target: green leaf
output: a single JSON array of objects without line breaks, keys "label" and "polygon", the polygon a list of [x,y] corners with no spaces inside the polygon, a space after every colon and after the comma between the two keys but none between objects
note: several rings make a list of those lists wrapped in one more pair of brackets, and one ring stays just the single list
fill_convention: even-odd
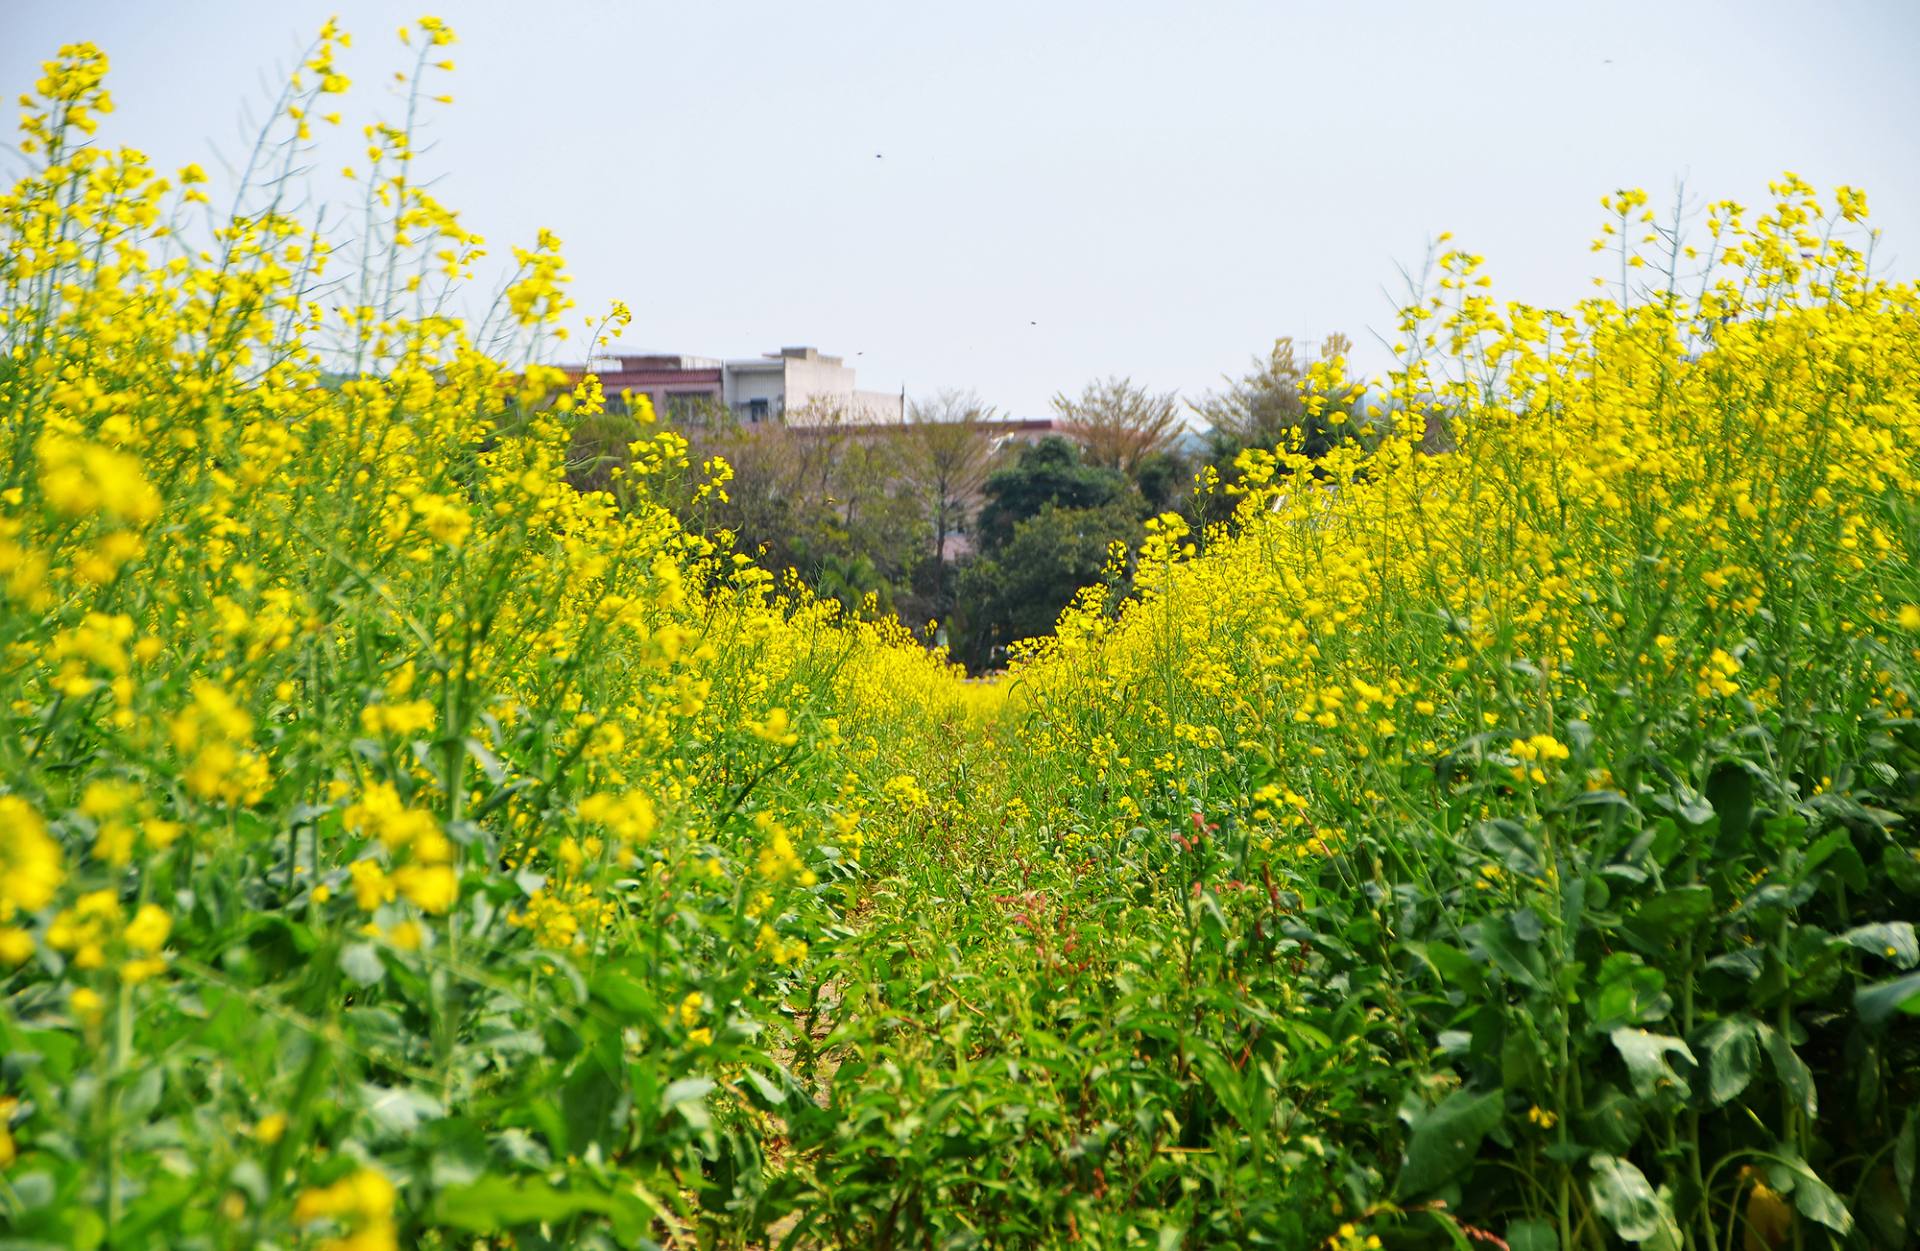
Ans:
[{"label": "green leaf", "polygon": [[701,1101],[714,1088],[715,1083],[710,1078],[695,1076],[677,1080],[667,1086],[662,1096],[662,1103],[670,1107],[681,1103]]},{"label": "green leaf", "polygon": [[445,1114],[441,1103],[431,1095],[412,1087],[386,1087],[364,1082],[360,1087],[364,1110],[378,1131],[384,1136],[407,1137],[414,1133],[423,1121],[437,1118]]},{"label": "green leaf", "polygon": [[1485,980],[1481,967],[1473,958],[1459,948],[1438,940],[1422,944],[1408,944],[1409,950],[1426,960],[1444,984],[1477,996],[1484,987]]},{"label": "green leaf", "polygon": [[1795,1206],[1805,1216],[1842,1235],[1849,1234],[1853,1226],[1852,1215],[1842,1200],[1811,1168],[1805,1161],[1790,1153],[1782,1152],[1780,1158],[1793,1177],[1791,1192]]},{"label": "green leaf", "polygon": [[779,1085],[758,1070],[749,1068],[745,1075],[748,1081],[767,1104],[777,1106],[785,1102],[787,1092]]},{"label": "green leaf", "polygon": [[1898,968],[1907,969],[1920,962],[1920,939],[1916,938],[1915,926],[1911,922],[1900,921],[1865,925],[1847,931],[1838,937],[1837,941],[1878,957],[1892,961]]},{"label": "green leaf", "polygon": [[1707,782],[1705,796],[1719,818],[1720,836],[1723,843],[1732,844],[1745,839],[1751,822],[1754,794],[1754,778],[1743,762],[1723,761],[1715,766]]},{"label": "green leaf", "polygon": [[1637,938],[1654,945],[1665,945],[1678,935],[1692,929],[1708,919],[1713,914],[1713,895],[1711,889],[1701,884],[1671,888],[1653,897],[1636,910],[1629,922],[1629,927]]},{"label": "green leaf", "polygon": [[1853,1223],[1852,1215],[1836,1192],[1808,1171],[1792,1191],[1795,1205],[1803,1215],[1843,1235],[1851,1231]]},{"label": "green leaf", "polygon": [[1440,1205],[1427,1210],[1427,1215],[1448,1239],[1454,1251],[1476,1251],[1474,1244],[1468,1240],[1458,1221]]},{"label": "green leaf", "polygon": [[1509,916],[1487,917],[1466,932],[1490,962],[1511,980],[1527,988],[1536,990],[1545,988],[1545,966],[1537,947],[1521,939],[1515,931]]},{"label": "green leaf", "polygon": [[1542,1219],[1531,1218],[1513,1221],[1507,1226],[1506,1241],[1511,1251],[1559,1251],[1558,1233],[1550,1222]]},{"label": "green leaf", "polygon": [[1911,1015],[1920,1015],[1920,972],[1859,988],[1855,993],[1855,1008],[1863,1023],[1871,1027],[1883,1026],[1896,1012]]},{"label": "green leaf", "polygon": [[1609,1037],[1627,1064],[1636,1092],[1643,1098],[1650,1098],[1664,1089],[1674,1089],[1683,1096],[1690,1091],[1686,1079],[1671,1067],[1667,1057],[1673,1053],[1682,1056],[1690,1063],[1697,1063],[1691,1050],[1683,1040],[1671,1036],[1654,1034],[1638,1028],[1622,1028],[1612,1031]]},{"label": "green leaf", "polygon": [[1817,1116],[1817,1090],[1811,1069],[1793,1049],[1790,1042],[1776,1031],[1762,1023],[1756,1027],[1778,1077],[1784,1088],[1793,1095],[1809,1118]]},{"label": "green leaf", "polygon": [[1589,1158],[1593,1173],[1589,1181],[1589,1193],[1595,1211],[1626,1241],[1642,1242],[1655,1237],[1661,1230],[1667,1215],[1659,1198],[1643,1173],[1628,1161],[1611,1155],[1597,1154]]},{"label": "green leaf", "polygon": [[705,1100],[706,1096],[716,1085],[710,1078],[696,1076],[677,1080],[667,1086],[660,1099],[663,1106],[679,1113],[692,1129],[698,1131],[706,1129],[712,1121]]},{"label": "green leaf", "polygon": [[1916,1175],[1920,1173],[1920,1107],[1909,1112],[1903,1127],[1897,1138],[1893,1162],[1895,1180],[1900,1194],[1904,1196],[1912,1192]]},{"label": "green leaf", "polygon": [[[1808,847],[1799,867],[1799,875],[1802,879],[1812,873],[1844,847],[1851,850],[1851,832],[1844,827],[1829,832]],[[1770,836],[1775,835],[1775,822],[1768,822],[1767,829]],[[1788,845],[1797,836],[1797,832],[1787,838]],[[1804,830],[1804,821],[1800,826]]]},{"label": "green leaf", "polygon": [[1395,1189],[1404,1197],[1427,1193],[1457,1175],[1471,1163],[1484,1136],[1498,1124],[1503,1114],[1503,1090],[1483,1092],[1455,1091],[1436,1106],[1416,1115],[1411,1126],[1406,1156]]},{"label": "green leaf", "polygon": [[1706,797],[1682,782],[1675,787],[1670,802],[1672,810],[1692,827],[1703,827],[1716,818],[1716,812]]},{"label": "green leaf", "polygon": [[493,1175],[473,1183],[444,1189],[436,1199],[433,1215],[435,1223],[475,1233],[488,1233],[539,1223],[563,1221],[580,1214],[616,1215],[629,1213],[644,1218],[641,1202],[636,1198],[581,1189],[560,1189],[540,1178],[509,1178]]},{"label": "green leaf", "polygon": [[1498,818],[1481,822],[1475,829],[1476,840],[1498,863],[1511,872],[1530,879],[1537,879],[1544,875],[1539,844],[1531,831],[1519,823],[1508,819]]},{"label": "green leaf", "polygon": [[1626,1091],[1610,1085],[1597,1099],[1591,1099],[1585,1109],[1577,1115],[1574,1125],[1579,1141],[1613,1154],[1623,1155],[1629,1151],[1644,1131],[1644,1110],[1642,1104]]},{"label": "green leaf", "polygon": [[594,999],[604,1004],[626,1020],[652,1022],[660,1017],[659,1003],[646,984],[644,972],[626,960],[603,967],[591,980],[590,993]]},{"label": "green leaf", "polygon": [[377,950],[367,942],[351,943],[340,950],[339,969],[353,982],[361,986],[371,986],[381,981],[385,974],[385,967]]},{"label": "green leaf", "polygon": [[1886,878],[1895,888],[1908,895],[1920,895],[1920,853],[1913,852],[1893,842],[1885,848],[1881,858],[1881,868]]},{"label": "green leaf", "polygon": [[1751,1081],[1760,1059],[1760,1034],[1756,1023],[1743,1015],[1721,1019],[1704,1035],[1703,1044],[1707,1057],[1708,1089],[1713,1105],[1722,1105],[1740,1094]]},{"label": "green leaf", "polygon": [[1598,974],[1599,988],[1590,1002],[1591,1028],[1598,1033],[1607,1033],[1622,1026],[1636,1025],[1664,1018],[1672,1008],[1671,999],[1665,992],[1666,977],[1657,969],[1647,967],[1640,957],[1631,953],[1620,952],[1610,956],[1603,962]]}]

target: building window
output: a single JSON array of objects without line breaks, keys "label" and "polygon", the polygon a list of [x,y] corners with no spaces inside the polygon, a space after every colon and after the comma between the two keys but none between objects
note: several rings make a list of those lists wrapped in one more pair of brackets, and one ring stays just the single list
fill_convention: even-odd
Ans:
[{"label": "building window", "polygon": [[709,418],[711,409],[717,406],[717,398],[709,393],[670,393],[665,398],[664,411],[670,422],[681,425],[703,423]]},{"label": "building window", "polygon": [[769,401],[763,398],[749,400],[747,407],[749,421],[756,423],[766,420],[769,415]]}]

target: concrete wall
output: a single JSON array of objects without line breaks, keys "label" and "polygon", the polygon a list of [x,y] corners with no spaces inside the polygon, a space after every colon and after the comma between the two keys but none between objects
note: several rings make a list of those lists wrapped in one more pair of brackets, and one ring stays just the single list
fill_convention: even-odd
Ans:
[{"label": "concrete wall", "polygon": [[844,403],[853,393],[853,371],[845,367],[838,358],[821,356],[810,352],[806,357],[784,356],[788,410],[802,409],[817,403]]},{"label": "concrete wall", "polygon": [[740,417],[747,418],[753,400],[766,400],[767,419],[799,424],[812,424],[828,420],[856,424],[898,423],[904,417],[901,398],[895,394],[857,390],[854,371],[841,358],[823,355],[813,348],[784,348],[778,356],[732,361],[725,366],[724,402]]},{"label": "concrete wall", "polygon": [[766,400],[767,421],[783,421],[787,399],[785,372],[780,361],[749,361],[745,362],[729,362],[725,370],[723,401],[743,420],[748,419],[751,403],[756,400]]},{"label": "concrete wall", "polygon": [[869,424],[899,424],[905,421],[904,396],[898,392],[881,392],[866,390],[855,390],[853,394],[853,408],[856,414],[855,420]]}]

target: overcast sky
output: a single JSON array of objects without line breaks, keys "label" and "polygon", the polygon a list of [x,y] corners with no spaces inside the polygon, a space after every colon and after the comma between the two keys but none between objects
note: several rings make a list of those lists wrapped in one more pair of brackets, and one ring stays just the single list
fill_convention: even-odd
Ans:
[{"label": "overcast sky", "polygon": [[[1571,3],[972,0],[968,3],[509,0],[440,9],[459,33],[453,105],[431,123],[441,196],[502,253],[546,225],[563,238],[583,310],[623,297],[635,307],[627,347],[738,357],[803,343],[846,356],[871,388],[970,386],[1012,415],[1039,415],[1052,392],[1113,372],[1194,397],[1281,336],[1350,332],[1371,368],[1383,360],[1369,333],[1390,327],[1397,264],[1417,262],[1440,230],[1486,255],[1502,296],[1562,305],[1588,294],[1602,193],[1637,184],[1665,202],[1679,178],[1702,198],[1758,203],[1779,170],[1866,188],[1895,276],[1920,274],[1920,3]],[[117,106],[101,137],[143,148],[164,168],[241,153],[239,117],[331,11],[358,37],[340,66],[357,80],[349,120],[389,106],[381,81],[403,62],[393,29],[419,8],[376,3],[0,0],[0,87],[17,93],[61,42],[92,39],[111,55]]]}]

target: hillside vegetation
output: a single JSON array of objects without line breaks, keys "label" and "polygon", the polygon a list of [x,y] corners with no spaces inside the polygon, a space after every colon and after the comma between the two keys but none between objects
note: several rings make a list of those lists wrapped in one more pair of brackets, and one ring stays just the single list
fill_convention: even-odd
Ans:
[{"label": "hillside vegetation", "polygon": [[[215,215],[197,168],[169,176],[91,138],[110,106],[97,49],[63,48],[34,89],[22,133],[33,165],[0,210],[0,1242],[24,1248],[923,1247],[1900,1248],[1920,1222],[1920,726],[1920,293],[1873,276],[1864,195],[1783,179],[1764,214],[1713,204],[1694,251],[1632,191],[1607,197],[1610,292],[1562,313],[1494,301],[1476,255],[1441,254],[1370,410],[1328,407],[1354,390],[1337,355],[1313,363],[1305,404],[1364,437],[1241,453],[1225,522],[1199,552],[1177,516],[1151,523],[1123,601],[1095,586],[996,683],[972,682],[897,626],[860,620],[683,527],[663,504],[728,490],[724,464],[691,465],[681,436],[647,424],[614,494],[569,486],[567,448],[603,397],[535,363],[570,309],[555,239],[524,250],[492,316],[472,325],[448,313],[485,247],[423,184],[407,128],[370,127],[353,230],[330,238],[291,209],[290,177],[345,90],[330,24],[280,102],[245,191]],[[414,107],[434,92],[452,32],[431,18],[408,28]]]}]

